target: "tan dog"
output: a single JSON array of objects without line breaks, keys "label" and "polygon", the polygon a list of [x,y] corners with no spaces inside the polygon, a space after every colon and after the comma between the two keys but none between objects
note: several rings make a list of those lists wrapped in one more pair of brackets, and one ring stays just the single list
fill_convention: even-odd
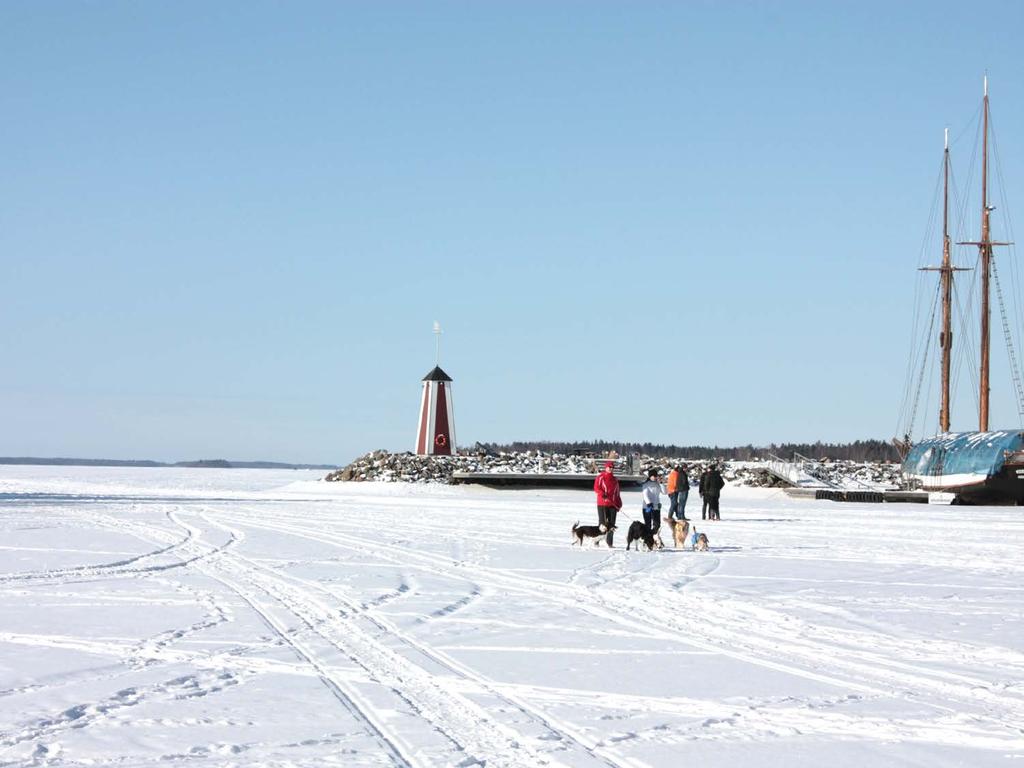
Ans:
[{"label": "tan dog", "polygon": [[688,521],[684,520],[676,520],[668,516],[667,521],[671,529],[675,548],[685,547],[690,525]]}]

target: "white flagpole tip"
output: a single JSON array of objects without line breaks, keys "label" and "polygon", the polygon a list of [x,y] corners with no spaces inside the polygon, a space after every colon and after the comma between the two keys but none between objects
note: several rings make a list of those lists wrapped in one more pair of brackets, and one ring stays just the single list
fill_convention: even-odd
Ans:
[{"label": "white flagpole tip", "polygon": [[944,129],[944,147],[948,150],[949,145],[948,138],[949,128],[948,130],[948,127]]},{"label": "white flagpole tip", "polygon": [[988,80],[987,73],[984,77],[984,95],[988,97]]}]

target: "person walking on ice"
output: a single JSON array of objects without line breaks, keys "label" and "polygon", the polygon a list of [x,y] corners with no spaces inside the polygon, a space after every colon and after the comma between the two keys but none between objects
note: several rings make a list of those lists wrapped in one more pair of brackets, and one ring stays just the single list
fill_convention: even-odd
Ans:
[{"label": "person walking on ice", "polygon": [[706,485],[704,492],[704,498],[708,505],[708,519],[717,521],[720,520],[719,504],[721,491],[725,484],[725,482],[716,464],[712,466],[708,473]]},{"label": "person walking on ice", "polygon": [[651,468],[647,474],[647,480],[642,487],[642,508],[645,526],[652,535],[657,535],[661,525],[661,507],[660,496],[667,493],[661,483],[658,470]]},{"label": "person walking on ice", "polygon": [[702,520],[707,519],[709,504],[709,498],[706,492],[708,481],[711,471],[710,466],[705,466],[699,477],[699,483],[698,487],[699,493],[702,499]]},{"label": "person walking on ice", "polygon": [[686,464],[675,466],[669,474],[667,482],[667,491],[670,501],[669,517],[678,520],[686,520],[685,510],[689,489],[689,479]]},{"label": "person walking on ice", "polygon": [[617,513],[622,505],[619,480],[614,476],[614,465],[613,461],[607,461],[602,472],[595,478],[594,489],[597,499],[598,523],[606,528],[606,543],[610,549],[613,545],[613,535]]},{"label": "person walking on ice", "polygon": [[678,486],[679,497],[678,508],[678,515],[677,519],[686,520],[685,512],[690,486],[690,481],[688,471],[688,465],[682,464],[679,469]]},{"label": "person walking on ice", "polygon": [[666,484],[667,488],[667,493],[670,499],[669,518],[676,518],[678,506],[678,494],[679,488],[678,484],[679,472],[679,465],[672,468],[668,475]]}]

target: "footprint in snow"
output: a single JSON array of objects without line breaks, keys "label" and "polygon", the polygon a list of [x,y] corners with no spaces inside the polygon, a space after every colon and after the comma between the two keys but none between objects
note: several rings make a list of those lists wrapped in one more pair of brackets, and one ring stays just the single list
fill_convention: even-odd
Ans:
[{"label": "footprint in snow", "polygon": [[60,755],[62,751],[62,747],[59,743],[47,744],[38,743],[35,748],[31,756],[35,759],[51,759]]},{"label": "footprint in snow", "polygon": [[626,733],[610,736],[607,740],[607,742],[612,743],[617,743],[638,738],[638,734],[634,732],[626,732]]}]

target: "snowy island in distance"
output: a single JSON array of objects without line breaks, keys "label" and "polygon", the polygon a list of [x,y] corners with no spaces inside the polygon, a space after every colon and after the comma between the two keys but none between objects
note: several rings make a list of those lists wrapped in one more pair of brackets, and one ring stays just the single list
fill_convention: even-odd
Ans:
[{"label": "snowy island in distance", "polygon": [[241,469],[318,469],[331,470],[336,469],[338,465],[328,464],[298,464],[268,461],[231,461],[223,459],[206,459],[168,463],[146,460],[96,459],[72,458],[12,457],[0,457],[0,465],[72,466],[113,467],[170,467],[193,468]]}]

